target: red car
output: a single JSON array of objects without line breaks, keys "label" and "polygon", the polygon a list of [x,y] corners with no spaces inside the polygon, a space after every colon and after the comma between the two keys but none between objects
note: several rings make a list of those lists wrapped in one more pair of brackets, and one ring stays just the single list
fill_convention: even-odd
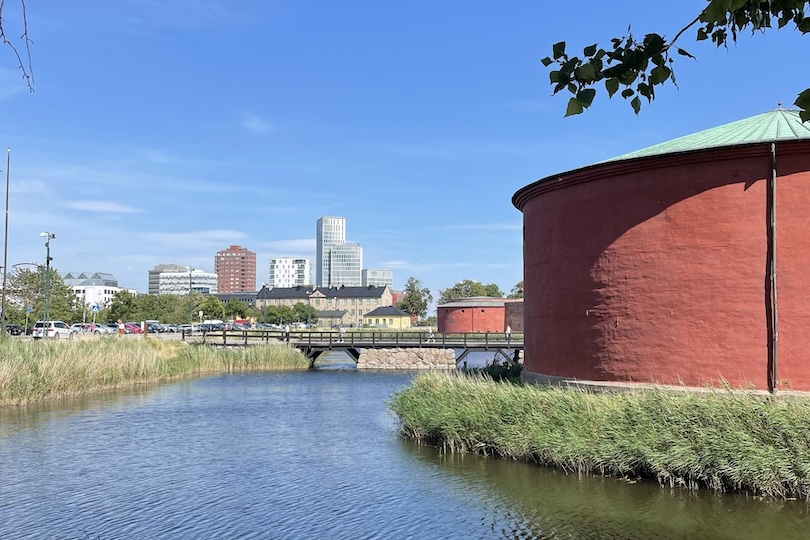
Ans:
[{"label": "red car", "polygon": [[124,324],[126,333],[140,334],[142,331],[140,324],[133,322],[128,322]]}]

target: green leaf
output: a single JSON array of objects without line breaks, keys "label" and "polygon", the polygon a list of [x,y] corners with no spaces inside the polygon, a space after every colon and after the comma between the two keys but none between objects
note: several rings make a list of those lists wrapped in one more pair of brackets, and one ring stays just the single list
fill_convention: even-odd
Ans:
[{"label": "green leaf", "polygon": [[553,45],[553,56],[555,60],[556,60],[565,55],[565,48],[566,44],[563,40],[563,42],[559,42]]},{"label": "green leaf", "polygon": [[593,44],[593,45],[586,47],[585,47],[583,52],[584,56],[593,56],[596,52],[597,48],[597,44]]},{"label": "green leaf", "polygon": [[808,18],[804,18],[798,25],[798,29],[804,34],[810,32],[810,17]]},{"label": "green leaf", "polygon": [[797,106],[803,111],[799,114],[803,122],[809,120],[806,116],[810,110],[810,89],[807,89],[800,93],[794,103]]},{"label": "green leaf", "polygon": [[660,35],[653,33],[646,35],[643,41],[645,50],[649,57],[660,53],[663,49],[665,43],[663,38]]},{"label": "green leaf", "polygon": [[560,82],[560,71],[558,70],[554,70],[556,71],[551,71],[549,74],[549,78],[551,83],[556,83]]},{"label": "green leaf", "polygon": [[637,96],[631,101],[631,105],[637,115],[638,115],[639,112],[641,107],[641,102],[638,96]]},{"label": "green leaf", "polygon": [[569,83],[567,86],[568,91],[573,94],[576,94],[577,90],[578,89],[576,85],[572,83]]},{"label": "green leaf", "polygon": [[581,114],[584,110],[583,104],[574,97],[569,100],[567,107],[566,114],[565,112],[565,117],[572,116],[572,115]]},{"label": "green leaf", "polygon": [[638,93],[647,98],[649,103],[652,99],[652,91],[649,85],[643,83],[639,83],[637,87]]},{"label": "green leaf", "polygon": [[621,96],[626,99],[627,98],[633,95],[634,95],[635,91],[630,88],[627,88],[622,91]]},{"label": "green leaf", "polygon": [[592,82],[596,77],[596,73],[593,65],[589,63],[581,66],[575,70],[574,74],[576,78],[580,81],[585,82]]},{"label": "green leaf", "polygon": [[660,84],[666,81],[669,77],[671,73],[671,69],[664,65],[660,65],[651,70],[649,81],[651,85]]},{"label": "green leaf", "polygon": [[730,11],[735,11],[741,8],[746,4],[748,0],[732,0],[730,7]]},{"label": "green leaf", "polygon": [[541,61],[545,67],[547,67],[554,62],[553,61],[550,57],[546,57],[542,59],[541,60]]},{"label": "green leaf", "polygon": [[676,48],[677,51],[679,55],[685,56],[690,58],[695,59],[695,57],[683,49],[679,48]]},{"label": "green leaf", "polygon": [[611,97],[617,92],[619,87],[619,83],[617,79],[613,78],[609,78],[605,80],[605,87],[609,94],[609,97]]},{"label": "green leaf", "polygon": [[584,108],[586,108],[590,106],[594,99],[596,94],[596,90],[591,88],[587,88],[589,89],[584,89],[578,92],[576,96],[577,100],[581,102]]},{"label": "green leaf", "polygon": [[695,40],[700,41],[708,39],[708,35],[706,31],[703,27],[702,27],[697,30],[697,36]]}]

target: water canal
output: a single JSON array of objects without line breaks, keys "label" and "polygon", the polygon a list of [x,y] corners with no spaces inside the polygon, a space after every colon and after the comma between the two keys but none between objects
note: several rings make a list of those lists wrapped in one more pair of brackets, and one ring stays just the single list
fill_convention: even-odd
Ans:
[{"label": "water canal", "polygon": [[357,372],[351,369],[324,369],[301,373],[231,375],[185,381],[149,389],[85,398],[62,404],[0,411],[0,539],[13,539],[433,539],[555,539],[808,538],[810,529],[807,506],[803,501],[777,502],[661,489],[655,484],[569,475],[524,464],[470,456],[442,456],[433,448],[420,447],[396,437],[396,421],[385,408],[389,395],[408,384],[410,374]]}]

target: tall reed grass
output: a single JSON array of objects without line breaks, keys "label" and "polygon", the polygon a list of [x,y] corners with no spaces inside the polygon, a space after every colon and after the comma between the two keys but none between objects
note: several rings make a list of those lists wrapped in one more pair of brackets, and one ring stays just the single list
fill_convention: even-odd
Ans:
[{"label": "tall reed grass", "polygon": [[307,369],[309,362],[298,350],[282,345],[268,345],[226,349],[191,345],[181,342],[146,339],[142,340],[120,340],[113,337],[97,340],[46,341],[32,342],[7,339],[0,341],[0,405],[22,404],[57,397],[72,396],[119,387],[161,382],[189,375],[258,370],[286,370]]},{"label": "tall reed grass", "polygon": [[628,393],[586,393],[579,390],[497,383],[483,377],[466,377],[450,373],[428,373],[417,376],[410,387],[394,395],[388,405],[399,417],[403,435],[418,442],[437,445],[451,452],[475,452],[558,467],[566,471],[624,477],[654,478],[664,485],[748,493],[783,498],[810,498],[810,399],[776,399],[755,394],[720,391],[712,393],[678,392],[658,389]]}]

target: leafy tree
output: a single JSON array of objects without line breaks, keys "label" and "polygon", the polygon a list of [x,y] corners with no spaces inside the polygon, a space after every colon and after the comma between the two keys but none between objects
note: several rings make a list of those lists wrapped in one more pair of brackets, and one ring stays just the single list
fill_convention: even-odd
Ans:
[{"label": "leafy tree", "polygon": [[249,308],[249,306],[243,302],[232,298],[225,304],[224,309],[225,313],[225,317],[229,319],[245,319]]},{"label": "leafy tree", "polygon": [[421,282],[416,277],[409,277],[404,288],[404,298],[398,303],[396,307],[409,314],[416,317],[421,320],[427,316],[427,310],[433,299],[431,292],[427,287],[423,287]]},{"label": "leafy tree", "polygon": [[[565,89],[574,96],[569,99],[565,116],[579,114],[591,105],[596,95],[595,85],[602,81],[610,98],[621,90],[620,95],[629,102],[637,115],[645,98],[649,104],[655,98],[655,87],[670,82],[677,87],[673,70],[674,54],[694,58],[690,53],[674,44],[690,28],[696,27],[696,41],[711,39],[717,47],[727,47],[729,40],[736,43],[738,32],[747,29],[763,32],[775,23],[779,29],[792,25],[804,34],[810,32],[810,15],[806,14],[810,0],[709,0],[705,8],[668,42],[659,34],[651,33],[638,40],[628,31],[626,36],[613,38],[607,50],[595,44],[585,47],[581,58],[567,54],[565,41],[552,46],[552,57],[542,58],[545,67],[555,64],[549,74],[554,95]],[[799,94],[794,104],[801,109],[800,116],[803,121],[810,121],[810,88]]]},{"label": "leafy tree", "polygon": [[225,318],[225,310],[221,301],[213,295],[209,295],[204,298],[199,307],[199,310],[203,311],[203,318],[207,320],[221,320]]},{"label": "leafy tree", "polygon": [[512,289],[507,298],[514,299],[524,299],[524,281],[522,280],[516,284]]},{"label": "leafy tree", "polygon": [[313,323],[317,321],[317,311],[313,306],[298,302],[293,306],[294,316],[294,320],[300,322],[304,322]]},{"label": "leafy tree", "polygon": [[492,284],[484,285],[477,281],[466,279],[447,289],[440,290],[440,297],[438,303],[443,304],[462,298],[478,297],[483,296],[502,298],[503,294],[496,284]]},{"label": "leafy tree", "polygon": [[[30,320],[40,320],[44,315],[45,283],[45,267],[37,267],[37,269],[22,268],[16,269],[9,275],[7,285],[7,321],[25,319],[25,306],[32,306],[32,313],[28,316]],[[71,288],[66,285],[55,269],[51,267],[49,278],[49,319],[54,320],[60,320],[71,322],[81,319],[81,308]]]},{"label": "leafy tree", "polygon": [[112,322],[118,320],[127,321],[132,320],[135,312],[135,298],[129,291],[121,290],[115,294],[110,302],[108,320]]}]

